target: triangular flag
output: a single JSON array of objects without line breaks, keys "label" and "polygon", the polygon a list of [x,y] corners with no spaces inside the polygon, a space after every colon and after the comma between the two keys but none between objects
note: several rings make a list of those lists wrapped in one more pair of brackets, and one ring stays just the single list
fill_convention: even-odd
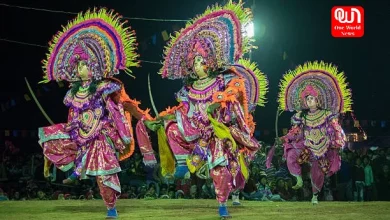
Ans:
[{"label": "triangular flag", "polygon": [[169,40],[169,36],[167,31],[165,29],[163,32],[162,30],[162,34],[161,32],[164,41],[168,41]]},{"label": "triangular flag", "polygon": [[61,89],[64,85],[65,84],[61,81],[60,82],[59,80],[58,85]]},{"label": "triangular flag", "polygon": [[288,133],[288,129],[287,128],[283,128],[283,135],[286,135]]},{"label": "triangular flag", "polygon": [[47,86],[43,86],[43,88],[45,92],[49,92],[50,90]]},{"label": "triangular flag", "polygon": [[4,133],[6,137],[10,136],[10,131],[9,130],[5,130]]},{"label": "triangular flag", "polygon": [[155,45],[156,45],[157,39],[156,33],[155,35],[154,35],[150,38],[152,38],[152,44]]},{"label": "triangular flag", "polygon": [[31,99],[28,94],[24,94],[24,97],[26,101],[30,101]]},{"label": "triangular flag", "polygon": [[18,136],[18,131],[16,130],[13,131],[13,136],[16,137]]},{"label": "triangular flag", "polygon": [[381,126],[382,128],[386,127],[386,121],[381,121]]},{"label": "triangular flag", "polygon": [[359,120],[354,120],[354,127],[359,128],[357,127],[361,127],[360,126]]},{"label": "triangular flag", "polygon": [[288,57],[286,52],[284,50],[283,55],[283,60],[286,60],[287,58]]}]

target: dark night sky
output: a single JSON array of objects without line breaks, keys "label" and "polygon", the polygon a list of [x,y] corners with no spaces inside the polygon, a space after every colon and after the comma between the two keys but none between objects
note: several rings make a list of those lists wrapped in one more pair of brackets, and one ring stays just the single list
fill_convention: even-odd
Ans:
[{"label": "dark night sky", "polygon": [[[389,18],[385,15],[390,15],[390,2],[383,0],[372,1],[290,0],[257,0],[254,13],[255,19],[255,29],[261,23],[267,28],[263,38],[256,37],[256,45],[260,48],[252,53],[252,59],[257,62],[261,70],[267,74],[270,82],[270,88],[267,107],[257,109],[256,120],[260,129],[272,129],[276,110],[276,98],[279,80],[284,72],[306,61],[321,60],[334,63],[346,73],[350,86],[353,90],[354,108],[357,117],[361,119],[389,119],[388,109],[389,101],[387,88],[389,84],[389,76],[386,63],[389,63],[390,51],[388,36]],[[0,118],[0,129],[32,129],[49,124],[33,102],[22,102],[23,96],[28,91],[24,82],[26,76],[35,89],[43,86],[36,84],[42,77],[41,60],[45,57],[46,49],[42,48],[0,41],[1,61],[1,74],[0,103],[15,98],[19,103],[6,112],[2,112]],[[103,6],[115,10],[126,17],[162,18],[171,19],[188,19],[204,11],[207,6],[216,2],[215,0],[179,1],[175,0],[91,1],[32,1],[0,0],[0,3],[23,6],[75,12],[83,11],[92,6]],[[45,46],[51,37],[75,15],[53,13],[0,6],[0,38],[26,42]],[[157,108],[161,111],[167,106],[176,104],[172,94],[182,86],[180,81],[162,80],[156,73],[162,65],[143,63],[143,67],[133,70],[138,79],[134,80],[124,74],[119,77],[125,82],[127,90],[131,97],[142,101],[142,107],[151,107],[147,89],[147,72],[151,75],[154,96]],[[362,5],[365,10],[365,37],[357,39],[334,39],[330,33],[330,9],[336,5]],[[139,51],[143,60],[161,62],[164,43],[160,32],[164,30],[172,31],[172,25],[184,26],[184,22],[163,22],[130,20],[129,24],[137,31],[137,37],[139,42],[157,33],[157,45],[149,44],[147,49]],[[43,93],[39,99],[45,110],[55,122],[65,121],[67,111],[61,101],[67,90],[54,85],[50,92]],[[288,124],[288,114],[284,114],[281,123]],[[282,56],[284,50],[288,55],[288,59],[284,61]],[[246,0],[247,6],[252,4],[253,0]]]}]

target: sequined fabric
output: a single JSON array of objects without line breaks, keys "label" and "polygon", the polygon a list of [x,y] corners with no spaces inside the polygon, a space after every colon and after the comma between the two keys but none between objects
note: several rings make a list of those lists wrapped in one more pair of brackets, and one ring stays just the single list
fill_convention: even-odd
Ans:
[{"label": "sequined fabric", "polygon": [[[97,176],[96,179],[97,182],[99,187],[100,193],[105,204],[108,209],[111,209],[115,207],[117,198],[120,196],[120,186],[119,179],[116,173],[111,175],[101,176]],[[113,189],[115,188],[116,190]]]},{"label": "sequined fabric", "polygon": [[72,100],[69,92],[65,100],[65,104],[70,107],[68,124],[60,124],[40,129],[40,142],[43,147],[45,156],[59,168],[63,170],[68,170],[73,168],[76,174],[83,178],[87,176],[97,176],[98,183],[102,196],[109,208],[115,206],[116,196],[120,194],[120,184],[116,173],[121,171],[117,156],[117,151],[122,152],[131,139],[131,133],[124,114],[123,108],[121,104],[116,104],[108,95],[116,91],[120,88],[119,84],[108,81],[104,81],[98,85],[96,94],[84,97],[82,93]]},{"label": "sequined fabric", "polygon": [[345,135],[336,119],[336,115],[330,114],[325,110],[320,110],[319,117],[314,120],[301,119],[301,112],[296,113],[292,118],[293,128],[282,138],[284,141],[284,157],[286,158],[288,168],[291,174],[297,176],[301,176],[301,164],[308,163],[312,166],[310,171],[312,182],[312,189],[314,193],[319,192],[322,188],[325,176],[331,176],[340,169],[341,163],[341,159],[338,153],[337,149],[346,145],[343,138]]}]

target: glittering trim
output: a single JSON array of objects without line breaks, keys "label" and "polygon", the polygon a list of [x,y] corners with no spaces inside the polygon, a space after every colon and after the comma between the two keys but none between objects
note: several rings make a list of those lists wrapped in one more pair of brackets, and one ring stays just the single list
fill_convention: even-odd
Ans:
[{"label": "glittering trim", "polygon": [[41,145],[46,142],[47,142],[51,140],[62,139],[68,139],[71,137],[67,134],[56,134],[45,136],[44,128],[40,127],[42,128],[38,128],[38,135],[39,139],[38,143]]},{"label": "glittering trim", "polygon": [[120,167],[116,167],[110,170],[99,170],[95,171],[89,170],[87,168],[86,173],[86,174],[92,176],[96,176],[107,175],[114,174],[120,172],[121,172],[121,168]]},{"label": "glittering trim", "polygon": [[[213,162],[212,163],[211,158],[210,156],[208,162],[209,170],[210,170],[219,165],[222,165],[225,161],[226,163],[226,158],[223,156],[222,156],[218,158]],[[224,165],[226,165],[225,163]]]},{"label": "glittering trim", "polygon": [[66,165],[64,165],[57,167],[57,168],[64,172],[68,171],[69,170],[74,167],[74,162],[72,162]]},{"label": "glittering trim", "polygon": [[117,185],[112,182],[108,181],[103,178],[103,184],[111,188],[120,193],[121,193],[121,187]]}]

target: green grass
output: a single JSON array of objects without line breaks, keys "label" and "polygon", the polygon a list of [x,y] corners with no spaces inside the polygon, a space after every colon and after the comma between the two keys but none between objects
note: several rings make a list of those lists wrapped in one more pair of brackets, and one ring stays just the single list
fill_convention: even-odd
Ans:
[{"label": "green grass", "polygon": [[[317,206],[313,206],[308,202],[256,202],[242,201],[243,206],[237,207],[232,207],[230,200],[229,210],[234,219],[241,220],[245,220],[276,219],[281,220],[285,219],[292,220],[342,220],[346,219],[359,220],[372,220],[390,219],[390,202],[322,202]],[[106,210],[102,200],[83,201],[79,200],[70,200],[60,201],[56,200],[54,201],[10,201],[0,202],[0,219],[5,220],[15,219],[20,220],[85,219],[104,219]],[[187,220],[191,219],[208,220],[218,220],[217,207],[217,202],[214,200],[118,200],[117,208],[119,213],[120,219],[154,220],[167,220],[174,219]]]}]

